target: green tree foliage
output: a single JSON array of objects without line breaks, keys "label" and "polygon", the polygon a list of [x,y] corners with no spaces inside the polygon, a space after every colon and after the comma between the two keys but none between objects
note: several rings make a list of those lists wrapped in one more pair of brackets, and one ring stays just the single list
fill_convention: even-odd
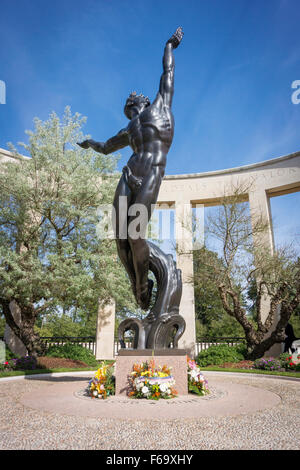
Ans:
[{"label": "green tree foliage", "polygon": [[[83,150],[76,143],[87,138],[80,129],[86,120],[77,113],[73,116],[68,106],[61,121],[54,112],[45,123],[35,118],[35,131],[27,131],[29,143],[22,145],[31,158],[23,158],[14,148],[15,160],[1,165],[0,181],[0,302],[7,324],[23,342],[30,354],[37,354],[40,348],[39,334],[33,329],[37,319],[56,312],[61,313],[83,312],[89,318],[95,318],[99,300],[105,304],[113,297],[121,309],[126,301],[127,306],[134,305],[124,270],[118,259],[114,240],[97,237],[97,225],[99,221],[98,207],[103,204],[111,204],[117,180],[114,175],[117,159],[113,156],[105,156],[90,150]],[[21,313],[21,325],[16,324],[12,311],[17,308]]]}]

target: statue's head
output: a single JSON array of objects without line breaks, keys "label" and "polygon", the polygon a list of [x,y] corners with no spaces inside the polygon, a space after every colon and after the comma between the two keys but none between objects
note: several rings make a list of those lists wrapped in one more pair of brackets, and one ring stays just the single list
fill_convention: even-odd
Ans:
[{"label": "statue's head", "polygon": [[148,106],[150,106],[150,102],[149,98],[141,94],[137,96],[136,92],[132,92],[129,96],[127,100],[124,108],[124,112],[127,118],[131,120],[133,117],[139,114]]}]

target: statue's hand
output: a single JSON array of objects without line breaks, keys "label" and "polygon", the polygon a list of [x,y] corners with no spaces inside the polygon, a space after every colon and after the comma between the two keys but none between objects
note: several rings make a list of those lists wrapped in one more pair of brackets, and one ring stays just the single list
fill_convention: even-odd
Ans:
[{"label": "statue's hand", "polygon": [[78,141],[77,144],[78,145],[84,149],[88,149],[90,146],[90,140],[86,140],[80,143]]},{"label": "statue's hand", "polygon": [[172,36],[167,42],[172,44],[174,49],[178,47],[182,39],[184,34],[182,28],[180,27],[178,27],[174,34]]}]

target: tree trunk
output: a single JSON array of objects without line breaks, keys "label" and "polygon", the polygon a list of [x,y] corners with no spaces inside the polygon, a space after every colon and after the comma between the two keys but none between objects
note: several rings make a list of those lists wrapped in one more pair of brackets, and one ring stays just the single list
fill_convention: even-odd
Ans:
[{"label": "tree trunk", "polygon": [[19,309],[21,314],[20,316],[21,318],[19,322],[17,322],[13,315],[11,302],[6,301],[2,303],[4,316],[7,323],[10,328],[17,337],[22,341],[28,352],[28,355],[36,357],[40,354],[42,354],[43,348],[43,344],[38,334],[34,331],[35,317],[36,319],[35,313],[33,308],[26,307],[22,309],[20,305],[16,304]]},{"label": "tree trunk", "polygon": [[[239,297],[237,293],[227,288],[223,285],[219,285],[219,290],[221,297],[223,307],[228,314],[236,319],[244,329],[246,341],[247,353],[247,359],[251,360],[255,360],[263,356],[274,344],[283,342],[285,339],[285,335],[284,331],[291,315],[297,304],[298,298],[297,296],[292,302],[282,302],[281,306],[280,317],[273,332],[267,337],[266,336],[270,331],[275,314],[275,309],[279,303],[279,295],[274,299],[272,299],[270,312],[264,325],[260,320],[258,323],[258,327],[257,331],[247,318],[246,313],[240,305]],[[230,308],[227,298],[228,294],[232,300],[232,307]],[[257,303],[257,307],[260,308],[260,303]]]},{"label": "tree trunk", "polygon": [[255,360],[260,358],[264,356],[264,355],[274,344],[283,342],[285,337],[284,333],[280,338],[278,335],[279,334],[273,335],[273,332],[269,337],[257,344],[253,345],[247,344],[247,351],[248,349],[247,359],[251,360]]}]

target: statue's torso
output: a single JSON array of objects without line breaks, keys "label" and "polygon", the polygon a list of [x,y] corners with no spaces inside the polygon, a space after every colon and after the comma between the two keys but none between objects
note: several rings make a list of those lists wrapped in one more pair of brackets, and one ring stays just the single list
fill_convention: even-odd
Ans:
[{"label": "statue's torso", "polygon": [[170,108],[160,103],[154,102],[151,106],[147,107],[143,112],[133,119],[131,121],[128,126],[129,139],[130,145],[134,152],[128,162],[128,164],[133,174],[138,177],[142,177],[146,175],[153,165],[161,166],[163,171],[166,165],[166,157],[172,142],[174,133],[174,119]]}]

